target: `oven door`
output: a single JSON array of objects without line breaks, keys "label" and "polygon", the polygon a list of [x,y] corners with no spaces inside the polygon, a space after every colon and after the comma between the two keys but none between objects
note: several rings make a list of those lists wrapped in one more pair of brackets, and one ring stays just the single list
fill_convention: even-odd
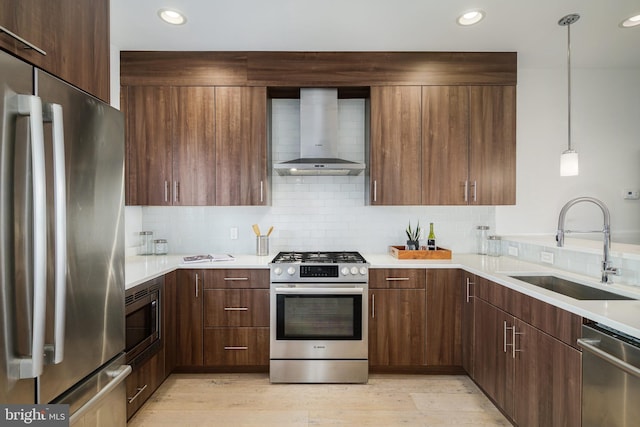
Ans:
[{"label": "oven door", "polygon": [[271,288],[271,334],[270,351],[271,359],[367,359],[368,354],[367,323],[368,316],[367,301],[367,285],[333,287],[331,286],[297,284],[292,286]]}]

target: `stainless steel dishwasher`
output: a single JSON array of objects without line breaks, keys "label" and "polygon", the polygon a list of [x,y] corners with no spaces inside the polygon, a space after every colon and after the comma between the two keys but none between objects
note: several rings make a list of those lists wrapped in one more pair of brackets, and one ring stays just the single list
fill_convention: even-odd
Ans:
[{"label": "stainless steel dishwasher", "polygon": [[582,338],[578,340],[578,344],[583,350],[583,368],[582,427],[626,427],[637,426],[640,421],[640,340],[599,324],[582,326]]}]

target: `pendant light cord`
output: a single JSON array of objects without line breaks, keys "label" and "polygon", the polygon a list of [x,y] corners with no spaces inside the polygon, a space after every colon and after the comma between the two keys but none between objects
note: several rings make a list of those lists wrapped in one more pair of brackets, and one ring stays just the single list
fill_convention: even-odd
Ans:
[{"label": "pendant light cord", "polygon": [[568,150],[571,151],[572,147],[571,142],[572,144],[571,119],[571,39],[570,30],[571,24],[567,24],[567,36],[568,34],[567,43],[567,67],[568,89]]}]

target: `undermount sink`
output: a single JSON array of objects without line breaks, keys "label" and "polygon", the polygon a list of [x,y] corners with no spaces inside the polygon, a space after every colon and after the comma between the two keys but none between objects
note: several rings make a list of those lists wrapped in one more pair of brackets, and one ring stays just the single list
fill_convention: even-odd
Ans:
[{"label": "undermount sink", "polygon": [[554,276],[550,275],[544,275],[524,276],[512,275],[511,278],[517,279],[542,288],[579,300],[633,300],[634,298],[621,295],[584,285]]}]

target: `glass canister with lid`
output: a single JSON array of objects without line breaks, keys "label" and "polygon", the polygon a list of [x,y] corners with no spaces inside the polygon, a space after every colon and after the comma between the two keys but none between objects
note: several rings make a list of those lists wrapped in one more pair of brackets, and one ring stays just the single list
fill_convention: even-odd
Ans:
[{"label": "glass canister with lid", "polygon": [[492,235],[488,236],[488,255],[491,256],[497,257],[501,255],[501,237],[496,235]]},{"label": "glass canister with lid", "polygon": [[154,255],[154,248],[153,231],[141,231],[139,234],[140,238],[139,255]]},{"label": "glass canister with lid", "polygon": [[158,239],[154,240],[154,249],[155,255],[167,255],[168,253],[168,243],[166,239]]},{"label": "glass canister with lid", "polygon": [[476,227],[476,253],[482,255],[486,255],[488,251],[488,232],[490,227],[485,225],[481,225]]}]

